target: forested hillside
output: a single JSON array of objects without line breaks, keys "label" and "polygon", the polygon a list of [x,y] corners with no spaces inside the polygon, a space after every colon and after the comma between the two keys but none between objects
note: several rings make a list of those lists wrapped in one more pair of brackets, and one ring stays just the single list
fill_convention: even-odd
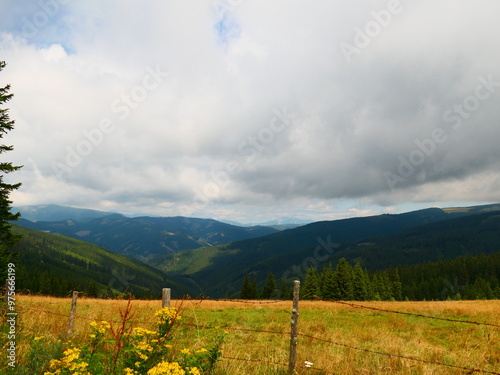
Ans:
[{"label": "forested hillside", "polygon": [[495,299],[500,298],[500,251],[493,254],[468,257],[460,257],[455,259],[403,267],[397,267],[373,273],[361,267],[359,263],[353,266],[342,257],[334,269],[330,263],[320,271],[312,267],[307,269],[302,289],[302,298],[311,299],[318,298],[330,300],[436,300],[459,299]]},{"label": "forested hillside", "polygon": [[455,259],[397,268],[402,284],[402,294],[411,300],[480,299],[500,299],[500,250],[492,254],[470,257],[460,257]]},{"label": "forested hillside", "polygon": [[[269,273],[273,273],[278,280],[296,278],[303,279],[305,271],[311,264],[320,270],[330,262],[335,266],[341,258],[345,258],[352,264],[358,263],[372,273],[393,267],[432,262],[464,256],[472,256],[492,254],[500,249],[500,214],[494,211],[445,220],[432,220],[442,215],[433,210],[428,212],[420,212],[402,215],[386,215],[356,220],[316,223],[261,238],[237,242],[216,247],[196,249],[177,253],[165,262],[165,268],[171,274],[188,278],[195,289],[214,297],[236,294],[238,290],[234,285],[241,285],[245,275],[251,275],[261,286]],[[427,220],[429,224],[406,226],[419,221],[418,218]],[[395,231],[386,236],[374,236],[373,234],[385,231]]]},{"label": "forested hillside", "polygon": [[179,296],[184,290],[183,286],[174,280],[167,279],[163,273],[138,261],[113,253],[93,244],[74,239],[33,230],[17,226],[13,226],[14,233],[23,235],[23,239],[12,248],[18,253],[15,259],[17,288],[26,292],[65,296],[72,290],[78,290],[92,296],[110,297],[129,292],[138,297],[159,296],[163,287],[171,287]]},{"label": "forested hillside", "polygon": [[154,266],[158,263],[157,259],[163,260],[166,254],[174,253],[181,250],[221,244],[249,238],[258,237],[278,232],[276,229],[261,226],[247,227],[241,227],[220,222],[215,220],[183,217],[140,217],[130,218],[117,214],[112,214],[107,216],[81,221],[70,219],[55,221],[41,221],[33,222],[26,220],[20,220],[18,224],[33,229],[76,238],[102,246],[111,251],[136,259]]}]

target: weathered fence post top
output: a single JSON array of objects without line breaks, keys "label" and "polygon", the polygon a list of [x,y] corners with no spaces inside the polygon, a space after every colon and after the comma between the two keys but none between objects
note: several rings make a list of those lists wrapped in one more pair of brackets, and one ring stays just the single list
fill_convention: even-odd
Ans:
[{"label": "weathered fence post top", "polygon": [[171,289],[169,288],[163,288],[162,291],[162,308],[169,307],[170,307],[171,291]]}]

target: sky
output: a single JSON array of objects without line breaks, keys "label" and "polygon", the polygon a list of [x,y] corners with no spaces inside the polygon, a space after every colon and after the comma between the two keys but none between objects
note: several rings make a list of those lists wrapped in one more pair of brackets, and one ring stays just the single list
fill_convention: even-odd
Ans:
[{"label": "sky", "polygon": [[10,83],[14,97],[6,106],[16,126],[2,141],[15,147],[1,158],[25,167],[5,177],[10,182],[22,182],[22,188],[10,194],[15,206],[53,203],[137,215],[206,217],[243,223],[258,223],[287,218],[315,221],[407,211],[432,206],[445,207],[500,202],[500,22],[500,3],[495,0],[365,0],[353,2],[334,0],[297,1],[229,0],[192,1],[68,0],[0,0],[0,59],[8,64],[0,74],[0,87]]}]

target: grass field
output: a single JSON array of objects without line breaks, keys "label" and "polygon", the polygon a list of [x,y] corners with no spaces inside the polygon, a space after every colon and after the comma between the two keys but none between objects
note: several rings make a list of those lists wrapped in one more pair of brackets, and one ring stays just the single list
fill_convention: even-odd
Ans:
[{"label": "grass field", "polygon": [[[330,302],[301,301],[300,306],[297,374],[464,374],[468,372],[451,366],[462,367],[500,373],[500,328],[486,325],[467,324],[351,307]],[[173,301],[173,305],[180,308],[182,319],[176,330],[174,344],[177,348],[201,348],[210,343],[216,331],[224,330],[226,334],[221,358],[215,374],[286,374],[289,352],[291,300],[272,303],[246,303],[231,301]],[[67,329],[71,300],[47,297],[17,296],[18,326],[17,336],[18,356],[20,362],[34,337],[44,336],[55,339],[63,337]],[[366,302],[358,303],[365,306],[444,318],[474,321],[500,325],[500,301],[401,302]],[[72,340],[77,343],[88,333],[90,321],[103,320],[119,323],[120,319],[119,311],[128,303],[122,300],[104,300],[80,298],[77,304],[76,318]],[[154,330],[154,312],[161,308],[161,302],[133,300],[132,304],[134,315],[131,321],[133,325]],[[400,358],[401,356],[450,365],[446,366]],[[304,368],[305,360],[313,363],[311,368]],[[0,368],[6,369],[4,362]]]}]

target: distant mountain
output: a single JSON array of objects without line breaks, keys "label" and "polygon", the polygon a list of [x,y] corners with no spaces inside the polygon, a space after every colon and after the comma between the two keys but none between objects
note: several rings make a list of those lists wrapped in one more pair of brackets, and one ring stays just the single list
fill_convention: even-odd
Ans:
[{"label": "distant mountain", "polygon": [[245,240],[210,248],[202,248],[183,251],[167,257],[162,266],[171,275],[181,276],[190,282],[193,288],[213,297],[233,295],[238,291],[244,277],[247,273],[262,283],[269,272],[274,273],[277,278],[301,278],[307,266],[319,266],[328,262],[334,263],[343,256],[352,262],[360,262],[363,266],[373,271],[392,266],[405,265],[448,259],[463,255],[485,254],[500,250],[500,215],[495,210],[500,209],[500,205],[492,205],[458,211],[433,208],[395,215],[382,215],[313,223],[263,237]]},{"label": "distant mountain", "polygon": [[292,217],[282,217],[266,222],[259,224],[261,225],[268,226],[289,225],[294,225],[295,227],[311,223],[311,221],[309,220],[300,219]]},{"label": "distant mountain", "polygon": [[99,245],[117,253],[140,260],[146,263],[154,265],[157,258],[163,259],[166,254],[173,253],[182,250],[208,246],[212,246],[244,239],[263,236],[278,232],[272,228],[259,226],[249,227],[239,227],[209,219],[202,219],[182,217],[142,217],[130,218],[117,214],[109,214],[98,218],[81,220],[71,219],[56,221],[38,221],[34,222],[21,219],[17,224],[30,228],[80,239],[89,242]]},{"label": "distant mountain", "polygon": [[281,231],[289,229],[293,229],[301,226],[305,224],[272,224],[267,226],[275,229],[279,231]]},{"label": "distant mountain", "polygon": [[312,221],[308,220],[299,219],[291,217],[281,217],[274,220],[256,224],[248,224],[247,226],[257,225],[269,227],[273,228],[279,231],[296,228],[308,224]]},{"label": "distant mountain", "polygon": [[476,206],[462,207],[457,207],[443,208],[443,209],[446,213],[457,214],[461,214],[466,215],[471,214],[482,213],[492,211],[499,211],[500,209],[500,203],[496,203],[494,204],[480,205]]},{"label": "distant mountain", "polygon": [[303,225],[311,223],[313,221],[289,217],[281,217],[276,219],[265,222],[259,222],[244,224],[238,222],[227,220],[222,221],[232,225],[247,227],[252,226],[262,226],[278,228],[277,227],[283,228],[279,230],[294,228]]},{"label": "distant mountain", "polygon": [[12,229],[14,233],[23,235],[22,240],[12,248],[19,254],[13,261],[16,265],[16,285],[18,289],[30,292],[66,296],[72,290],[84,291],[87,295],[100,296],[111,296],[118,293],[131,292],[138,297],[159,296],[163,287],[171,287],[176,296],[181,297],[185,290],[183,284],[165,276],[161,271],[137,261],[104,249],[96,245],[74,239],[48,233],[44,233],[14,225]]},{"label": "distant mountain", "polygon": [[88,209],[77,208],[52,204],[46,205],[37,205],[13,207],[12,212],[21,212],[21,218],[34,222],[41,221],[57,221],[70,219],[82,222],[103,217],[108,216],[112,213]]}]

